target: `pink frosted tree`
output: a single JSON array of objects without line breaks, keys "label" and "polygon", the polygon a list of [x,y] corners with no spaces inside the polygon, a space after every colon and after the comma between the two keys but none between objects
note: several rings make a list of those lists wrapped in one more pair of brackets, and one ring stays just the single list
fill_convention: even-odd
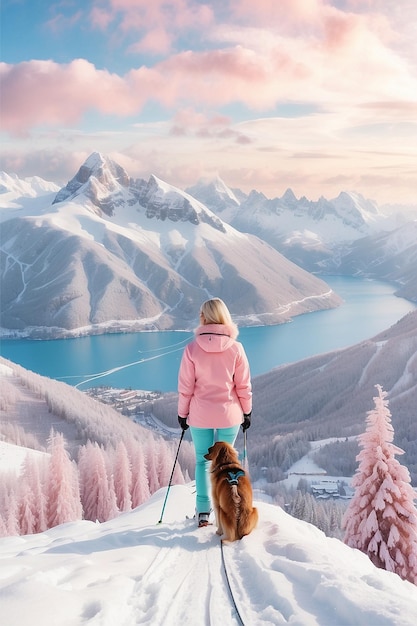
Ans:
[{"label": "pink frosted tree", "polygon": [[159,465],[158,450],[154,439],[150,438],[147,443],[146,450],[146,465],[148,480],[150,494],[155,493],[159,489],[161,485],[159,481]]},{"label": "pink frosted tree", "polygon": [[7,528],[5,520],[4,520],[2,515],[0,513],[0,537],[4,537],[7,536]]},{"label": "pink frosted tree", "polygon": [[15,490],[11,489],[8,496],[7,503],[5,507],[5,517],[4,519],[6,527],[6,534],[11,536],[12,535],[19,535],[20,533],[19,521],[18,517],[19,513],[19,508],[18,499]]},{"label": "pink frosted tree", "polygon": [[343,523],[345,530],[345,543],[366,553],[376,566],[396,573],[403,579],[417,584],[417,511],[414,504],[415,494],[411,486],[408,469],[401,465],[394,456],[404,452],[392,443],[394,434],[386,393],[380,385],[376,385],[379,394],[374,398],[375,408],[367,413],[367,430],[358,438],[361,449],[357,457],[359,465],[352,482],[355,488],[355,493],[344,516]]},{"label": "pink frosted tree", "polygon": [[18,521],[21,535],[31,534],[35,533],[36,521],[36,515],[35,508],[36,504],[33,492],[28,481],[23,481],[20,492],[18,507]]},{"label": "pink frosted tree", "polygon": [[81,515],[81,511],[78,481],[78,477],[76,474],[76,466],[72,463],[66,450],[63,434],[51,432],[49,443],[49,451],[51,455],[50,459],[46,484],[47,502],[47,524],[49,529],[60,524],[80,519]]},{"label": "pink frosted tree", "polygon": [[81,493],[84,516],[87,520],[103,522],[116,516],[118,512],[113,481],[109,479],[107,474],[105,452],[97,443],[88,442],[87,446],[83,450],[79,459],[79,465],[81,485]]},{"label": "pink frosted tree", "polygon": [[[44,491],[41,476],[41,470],[43,470],[44,464],[33,456],[31,453],[27,453],[22,470],[22,481],[26,488],[29,498],[27,504],[30,506],[33,517],[33,529],[29,532],[37,533],[42,532],[47,529],[47,500]],[[25,498],[20,494],[21,502],[20,506],[22,510],[22,501]]]},{"label": "pink frosted tree", "polygon": [[135,508],[150,498],[150,493],[145,462],[145,458],[142,444],[138,441],[134,441],[129,444],[129,452],[132,469],[132,481],[131,490],[132,508]]},{"label": "pink frosted tree", "polygon": [[132,506],[131,492],[132,478],[131,465],[125,445],[121,440],[117,446],[115,453],[114,468],[114,484],[117,506],[120,511],[127,511],[131,510]]}]

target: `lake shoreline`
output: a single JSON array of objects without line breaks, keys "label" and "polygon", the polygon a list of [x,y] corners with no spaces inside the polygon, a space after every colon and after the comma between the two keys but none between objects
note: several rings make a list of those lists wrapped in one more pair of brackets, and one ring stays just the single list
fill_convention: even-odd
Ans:
[{"label": "lake shoreline", "polygon": [[[164,330],[148,329],[133,333],[131,326],[126,329],[112,327],[111,332],[103,332],[78,336],[45,340],[31,337],[2,338],[0,352],[3,357],[43,376],[62,381],[82,389],[99,385],[109,386],[115,388],[157,390],[167,392],[176,390],[179,365],[185,345],[193,339],[197,322],[188,330]],[[252,377],[266,373],[279,366],[300,361],[309,357],[345,348],[370,338],[387,329],[411,311],[417,308],[416,304],[393,294],[396,288],[385,282],[360,278],[331,276],[327,278],[333,290],[341,296],[343,303],[337,307],[294,316],[290,322],[265,326],[239,325],[239,340],[244,347],[250,362]]]},{"label": "lake shoreline", "polygon": [[[51,341],[63,339],[74,339],[104,335],[146,333],[193,332],[199,323],[198,317],[185,328],[159,328],[155,327],[156,318],[149,318],[144,320],[110,320],[105,322],[72,329],[66,329],[59,327],[26,327],[22,329],[12,329],[0,327],[0,340],[10,340],[15,341],[28,340]],[[317,294],[306,297],[310,299],[320,299],[333,293],[342,299],[340,304],[300,313],[281,321],[275,321],[269,324],[261,323],[259,317],[270,317],[273,313],[254,314],[243,316],[231,315],[238,328],[251,328],[280,326],[291,323],[297,318],[307,316],[314,313],[335,309],[343,305],[343,299],[334,289],[330,288],[330,291],[325,294]],[[397,290],[399,286],[396,282],[388,281],[382,281],[364,276],[348,276],[335,274],[323,275],[319,274],[320,278],[326,282],[326,278],[330,279],[345,278],[362,281],[379,282],[390,286]],[[400,300],[404,300],[413,305],[417,305],[417,301],[403,296],[399,296],[394,290],[393,295]],[[288,309],[297,303],[291,302],[281,307]]]}]

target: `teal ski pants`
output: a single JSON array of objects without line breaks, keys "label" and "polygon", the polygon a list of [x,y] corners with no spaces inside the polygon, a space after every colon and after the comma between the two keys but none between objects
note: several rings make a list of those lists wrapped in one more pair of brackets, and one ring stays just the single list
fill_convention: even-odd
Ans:
[{"label": "teal ski pants", "polygon": [[210,512],[211,508],[211,488],[209,471],[210,465],[210,461],[205,460],[204,456],[215,441],[224,441],[233,445],[238,434],[240,425],[227,428],[212,429],[208,428],[201,428],[190,426],[190,430],[195,450],[196,458],[195,480],[196,480],[196,513]]}]

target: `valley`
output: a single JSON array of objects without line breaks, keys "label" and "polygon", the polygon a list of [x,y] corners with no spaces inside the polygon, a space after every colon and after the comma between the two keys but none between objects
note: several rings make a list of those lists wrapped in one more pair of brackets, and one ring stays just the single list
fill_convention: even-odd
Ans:
[{"label": "valley", "polygon": [[[118,164],[98,153],[92,154],[63,189],[35,179],[23,181],[2,173],[1,214],[1,333],[3,338],[62,339],[67,347],[77,337],[114,333],[114,339],[121,344],[137,331],[183,331],[187,338],[178,340],[169,369],[175,380],[179,357],[194,328],[200,302],[215,294],[226,299],[245,340],[245,331],[290,326],[297,320],[307,321],[309,335],[317,334],[310,325],[313,315],[347,311],[339,294],[325,282],[327,273],[373,280],[381,278],[395,285],[395,293],[415,304],[417,300],[415,214],[392,217],[358,194],[342,192],[336,199],[311,202],[288,191],[280,198],[268,199],[257,191],[247,194],[228,189],[221,180],[184,191],[152,175],[148,180],[133,180]],[[410,472],[413,486],[417,485],[417,459],[415,423],[417,384],[417,313],[413,304],[407,313],[399,314],[392,322],[349,343],[297,356],[297,345],[308,344],[308,336],[294,340],[291,362],[264,363],[264,370],[253,373],[254,408],[250,439],[251,473],[267,496],[282,504],[292,491],[292,506],[299,507],[293,492],[308,489],[304,498],[329,494],[327,488],[314,487],[295,468],[307,458],[326,471],[331,490],[354,471],[356,450],[352,444],[363,429],[377,383],[388,391],[397,445],[405,450],[403,459]],[[175,385],[157,393],[137,392],[126,383],[126,373],[142,364],[161,378],[161,354],[149,352],[135,355],[127,362],[92,368],[82,356],[83,372],[73,384],[110,382],[106,375],[119,372],[122,381],[107,385],[119,389],[106,408],[70,385],[39,376],[2,358],[2,437],[43,451],[52,426],[64,432],[72,455],[90,438],[110,446],[140,429],[163,442],[177,437]],[[192,444],[187,440],[181,460],[183,472],[193,475]],[[348,315],[336,328],[341,337],[356,325]],[[311,446],[330,438],[338,441],[327,445],[311,458]],[[367,313],[374,324],[375,318],[363,308],[359,324],[364,330]],[[280,352],[269,342],[264,353]],[[67,363],[60,352],[57,368]],[[329,331],[332,325],[323,322],[322,329]],[[155,389],[155,385],[143,385],[139,389]],[[68,372],[56,376],[64,380]]]}]

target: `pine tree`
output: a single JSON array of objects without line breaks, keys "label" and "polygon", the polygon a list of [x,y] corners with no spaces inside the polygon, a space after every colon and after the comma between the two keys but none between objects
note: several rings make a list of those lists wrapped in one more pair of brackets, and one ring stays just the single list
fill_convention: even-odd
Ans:
[{"label": "pine tree", "polygon": [[42,532],[47,529],[47,521],[46,517],[47,511],[47,501],[42,484],[40,470],[44,465],[31,454],[28,453],[23,464],[21,478],[23,484],[27,484],[28,493],[32,495],[29,501],[34,520],[31,532],[36,533]]},{"label": "pine tree", "polygon": [[4,537],[7,536],[7,530],[6,523],[1,514],[0,512],[0,537]]},{"label": "pine tree", "polygon": [[127,511],[131,510],[132,506],[131,492],[132,478],[131,465],[126,448],[126,447],[122,441],[120,441],[117,446],[115,453],[114,470],[114,484],[117,504],[119,511]]},{"label": "pine tree", "polygon": [[22,483],[19,496],[18,509],[18,519],[21,536],[35,533],[36,522],[35,505],[36,505],[33,492],[31,487],[29,481],[25,480]]},{"label": "pine tree", "polygon": [[93,445],[89,441],[80,457],[79,466],[81,478],[81,494],[85,519],[102,522],[112,518],[118,513],[117,509],[116,498],[114,490],[113,480],[108,478],[107,474],[105,452],[96,441]]},{"label": "pine tree", "polygon": [[18,516],[18,500],[14,489],[10,490],[5,509],[5,520],[7,535],[9,536],[20,535],[20,530]]},{"label": "pine tree", "polygon": [[154,493],[162,486],[159,481],[158,464],[158,453],[154,438],[150,438],[147,443],[146,450],[146,466],[149,488],[150,494]]},{"label": "pine tree", "polygon": [[65,443],[63,435],[52,431],[49,441],[49,450],[51,454],[49,465],[46,489],[47,495],[47,519],[48,529],[60,524],[79,519],[80,516],[78,478],[75,478],[75,469],[65,448]]},{"label": "pine tree", "polygon": [[129,453],[132,469],[132,481],[131,490],[132,508],[135,508],[150,498],[150,493],[145,462],[145,458],[142,444],[137,441],[129,443]]},{"label": "pine tree", "polygon": [[376,566],[397,573],[401,578],[417,584],[417,511],[414,504],[415,495],[410,483],[409,471],[396,460],[395,455],[402,454],[402,450],[393,444],[394,429],[391,424],[391,415],[386,398],[387,394],[380,385],[376,385],[379,394],[374,398],[375,408],[367,413],[367,430],[358,438],[361,449],[357,457],[359,466],[351,484],[356,488],[355,493],[344,516],[343,525],[345,529],[345,543],[366,553]]}]

